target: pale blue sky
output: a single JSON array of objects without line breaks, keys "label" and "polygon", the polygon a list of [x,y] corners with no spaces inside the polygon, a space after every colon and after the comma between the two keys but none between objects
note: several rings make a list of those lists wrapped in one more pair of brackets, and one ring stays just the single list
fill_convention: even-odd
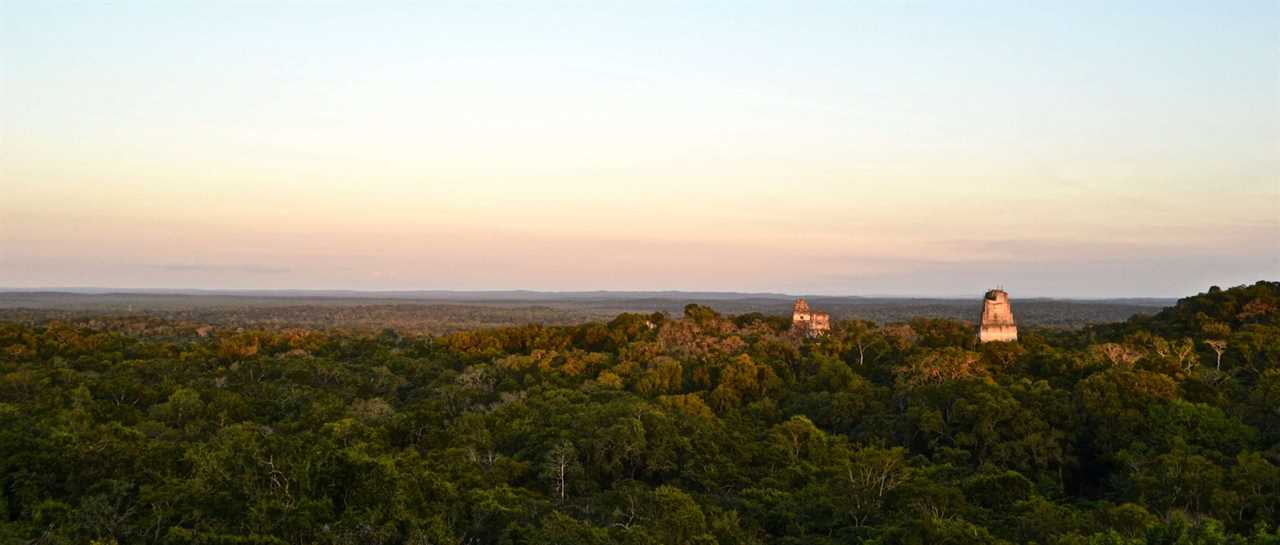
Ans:
[{"label": "pale blue sky", "polygon": [[1280,275],[1280,2],[626,2],[414,3],[360,2],[0,2],[0,286],[758,290],[843,294],[965,294],[999,283],[1020,294],[1069,296],[1174,295]]}]

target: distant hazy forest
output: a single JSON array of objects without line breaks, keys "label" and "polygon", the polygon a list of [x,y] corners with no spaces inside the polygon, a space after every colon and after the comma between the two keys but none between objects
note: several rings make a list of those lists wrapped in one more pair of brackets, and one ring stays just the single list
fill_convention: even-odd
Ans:
[{"label": "distant hazy forest", "polygon": [[[838,318],[829,336],[798,337],[777,307],[790,301],[693,303],[673,311],[613,313],[582,301],[531,305],[336,301],[318,305],[282,300],[127,310],[140,300],[29,304],[59,295],[8,294],[0,325],[0,544],[700,544],[806,544],[1280,545],[1280,281],[1215,289],[1130,318],[1135,304],[1013,301],[1023,327],[1019,342],[975,344],[973,323],[979,302],[812,302]],[[1093,323],[1110,312],[1125,316],[1109,323]]]},{"label": "distant hazy forest", "polygon": [[[569,325],[592,321],[606,321],[624,312],[664,312],[679,316],[686,304],[699,304],[727,314],[759,313],[789,317],[793,301],[791,297],[738,294],[603,294],[577,295],[501,293],[485,297],[463,294],[446,297],[375,297],[372,293],[332,296],[193,294],[97,294],[0,292],[0,320],[37,322],[51,320],[137,330],[152,328],[185,332],[205,325],[266,328],[299,327],[373,331],[388,328],[412,334],[440,334],[479,328],[526,324]],[[981,310],[981,295],[970,300],[885,298],[809,297],[811,304],[838,319],[855,319],[886,323],[929,317],[974,321]],[[1080,301],[1045,299],[1014,300],[1014,310],[1021,325],[1066,328],[1125,320],[1137,314],[1152,314],[1175,301],[1154,299]]]}]

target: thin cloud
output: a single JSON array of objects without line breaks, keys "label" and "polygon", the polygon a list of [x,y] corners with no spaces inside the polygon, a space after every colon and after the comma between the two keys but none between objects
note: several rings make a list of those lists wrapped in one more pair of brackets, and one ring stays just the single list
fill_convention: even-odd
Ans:
[{"label": "thin cloud", "polygon": [[163,264],[150,266],[150,269],[174,272],[232,273],[265,274],[286,274],[294,271],[290,268],[255,265],[232,265],[228,266],[220,265]]}]

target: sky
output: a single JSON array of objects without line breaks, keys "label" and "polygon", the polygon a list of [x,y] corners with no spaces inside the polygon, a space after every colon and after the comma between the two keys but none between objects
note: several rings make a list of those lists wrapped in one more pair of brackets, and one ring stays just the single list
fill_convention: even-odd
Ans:
[{"label": "sky", "polygon": [[1280,2],[942,2],[903,0],[824,2],[478,2],[234,1],[81,2],[0,0],[0,287],[643,290],[769,291],[801,294],[963,296],[1000,284],[1016,296],[1105,297],[1183,295],[1280,276]]}]

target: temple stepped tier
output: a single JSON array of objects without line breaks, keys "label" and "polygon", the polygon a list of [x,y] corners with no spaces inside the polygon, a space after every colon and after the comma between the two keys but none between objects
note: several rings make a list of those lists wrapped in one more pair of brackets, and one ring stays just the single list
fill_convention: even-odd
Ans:
[{"label": "temple stepped tier", "polygon": [[796,300],[793,310],[793,326],[792,331],[810,337],[823,335],[830,331],[830,319],[828,314],[824,312],[815,312],[811,310],[807,302],[802,298]]},{"label": "temple stepped tier", "polygon": [[985,294],[983,310],[981,316],[978,337],[980,343],[1014,341],[1018,339],[1017,328],[1012,314],[1007,292],[1000,289],[992,289]]}]

